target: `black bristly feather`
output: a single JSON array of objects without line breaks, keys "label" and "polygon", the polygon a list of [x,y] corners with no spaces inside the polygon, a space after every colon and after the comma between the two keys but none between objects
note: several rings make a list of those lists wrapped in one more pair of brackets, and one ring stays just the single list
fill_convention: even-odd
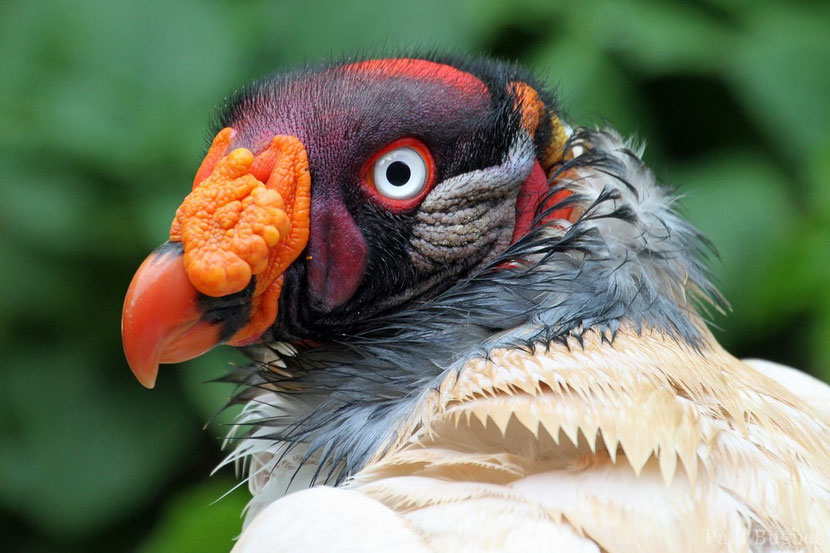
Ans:
[{"label": "black bristly feather", "polygon": [[[475,76],[482,81],[491,93],[491,104],[501,107],[512,105],[512,101],[506,101],[507,89],[506,84],[512,82],[525,82],[539,94],[544,105],[559,113],[560,108],[553,92],[535,75],[520,65],[483,56],[474,56],[415,49],[394,57],[424,60],[445,64]],[[294,68],[290,71],[281,71],[267,77],[253,81],[250,85],[236,90],[227,95],[221,107],[211,118],[204,138],[207,147],[217,132],[241,118],[247,117],[252,109],[256,112],[272,90],[279,89],[279,84],[301,79],[332,69],[377,58],[371,51],[360,54],[333,57],[325,62],[314,63]],[[543,151],[550,141],[552,129],[550,120],[542,119],[533,139],[538,151]],[[476,157],[486,153],[474,150],[471,156],[461,161],[472,167],[482,167],[482,160]],[[496,139],[502,137],[508,141],[513,137],[511,132],[494,132],[491,136]],[[492,148],[502,153],[507,148]],[[503,131],[508,131],[509,121]],[[345,133],[355,129],[344,129]]]},{"label": "black bristly feather", "polygon": [[[474,356],[486,357],[494,348],[507,347],[529,350],[580,336],[588,329],[596,329],[610,342],[623,323],[638,329],[655,328],[680,341],[702,348],[695,306],[702,302],[723,310],[727,306],[713,285],[703,262],[714,249],[703,236],[673,211],[674,196],[656,182],[652,173],[614,131],[580,129],[573,133],[565,149],[574,156],[558,165],[550,176],[548,197],[539,202],[534,229],[511,245],[481,271],[461,279],[435,298],[411,303],[399,311],[378,316],[338,341],[302,350],[299,355],[278,355],[279,362],[255,363],[231,377],[235,382],[244,382],[237,400],[247,402],[255,390],[277,391],[285,397],[301,394],[305,407],[281,417],[273,432],[262,432],[268,421],[239,429],[235,438],[273,441],[275,451],[284,454],[300,443],[308,445],[304,461],[314,458],[319,465],[315,478],[337,484],[362,468],[371,456],[391,443],[400,424],[421,397]],[[582,210],[574,224],[561,228],[544,222],[547,215],[568,205]],[[563,188],[574,193],[552,207],[548,201]]]},{"label": "black bristly feather", "polygon": [[[439,185],[477,170],[498,166],[506,161],[519,133],[527,134],[521,124],[522,118],[511,84],[521,80],[537,90],[550,114],[556,111],[556,101],[530,74],[515,65],[482,58],[428,55],[416,57],[448,66],[473,77],[472,82],[485,87],[487,94],[476,96],[476,102],[452,92],[452,86],[442,79],[395,79],[371,80],[345,67],[364,58],[349,58],[267,77],[233,95],[222,110],[214,128],[232,126],[236,132],[234,146],[257,150],[274,134],[296,135],[306,147],[313,186],[311,212],[320,214],[339,202],[357,226],[366,244],[365,267],[362,278],[346,303],[330,304],[311,293],[309,265],[324,256],[304,254],[285,271],[278,318],[267,336],[276,341],[312,340],[325,343],[341,335],[354,335],[362,323],[375,321],[377,313],[397,309],[418,297],[433,297],[459,277],[485,265],[509,240],[513,224],[504,217],[490,217],[492,232],[479,232],[480,244],[461,254],[467,235],[458,240],[463,245],[433,258],[417,250],[416,241],[425,249],[440,249],[440,240],[415,239],[419,211],[393,212],[367,198],[361,178],[364,165],[375,153],[395,139],[409,136],[423,141],[435,159],[436,181]],[[481,205],[501,204],[501,214],[509,214],[525,175],[504,186],[492,187],[501,197],[479,198]],[[533,139],[537,157],[546,150],[552,129],[549,117],[542,117]],[[323,233],[312,232],[311,249],[315,238],[325,244]],[[522,158],[532,165],[533,151]],[[316,274],[335,274],[317,269]]]}]

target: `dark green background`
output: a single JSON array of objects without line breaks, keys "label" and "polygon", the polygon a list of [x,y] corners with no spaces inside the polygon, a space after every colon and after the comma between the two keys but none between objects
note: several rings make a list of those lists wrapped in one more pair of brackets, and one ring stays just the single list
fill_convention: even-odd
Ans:
[{"label": "dark green background", "polygon": [[713,267],[735,312],[715,319],[720,339],[737,355],[764,356],[830,378],[830,12],[828,3],[719,0],[688,2],[568,2],[326,1],[107,1],[48,2],[4,0],[0,7],[0,345],[3,354],[0,417],[0,541],[10,551],[68,551],[217,552],[229,549],[247,493],[242,489],[213,504],[234,483],[232,469],[207,477],[221,457],[222,421],[201,429],[229,391],[221,385],[201,383],[222,372],[233,353],[221,351],[182,366],[165,368],[153,393],[135,383],[121,354],[119,321],[122,298],[132,273],[150,249],[165,239],[169,223],[199,164],[209,115],[229,90],[269,71],[346,52],[395,52],[400,46],[438,48],[516,58],[541,72],[559,90],[571,123],[610,123],[647,141],[646,160],[667,183],[683,186],[683,209],[711,237],[723,256]]}]

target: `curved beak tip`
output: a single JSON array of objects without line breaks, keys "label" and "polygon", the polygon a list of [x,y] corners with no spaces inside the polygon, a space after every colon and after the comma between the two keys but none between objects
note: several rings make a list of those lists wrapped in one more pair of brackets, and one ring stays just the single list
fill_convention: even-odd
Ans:
[{"label": "curved beak tip", "polygon": [[136,378],[142,386],[148,389],[152,389],[155,387],[158,371],[159,363],[154,363],[143,366],[138,365],[128,362],[133,373]]},{"label": "curved beak tip", "polygon": [[172,250],[163,246],[144,261],[132,279],[126,295],[122,315],[121,327],[124,352],[130,368],[141,384],[147,388],[154,388],[160,363],[175,363],[194,358],[209,350],[220,342],[220,333],[218,325],[202,321],[203,311],[199,304],[200,295],[190,282],[184,267],[180,248]]},{"label": "curved beak tip", "polygon": [[151,378],[143,379],[136,375],[141,385],[148,389],[153,389],[155,386],[157,370],[156,366],[156,372]]}]

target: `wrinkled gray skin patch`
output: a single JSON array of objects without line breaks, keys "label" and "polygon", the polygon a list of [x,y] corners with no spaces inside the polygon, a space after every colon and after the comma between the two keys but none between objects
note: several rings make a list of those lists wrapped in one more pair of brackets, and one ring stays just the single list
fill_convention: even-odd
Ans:
[{"label": "wrinkled gray skin patch", "polygon": [[[659,184],[636,152],[613,130],[576,129],[566,148],[574,157],[553,170],[549,195],[568,188],[574,194],[550,210],[572,205],[581,213],[573,224],[541,225],[494,257],[484,268],[458,280],[439,296],[373,320],[372,326],[339,341],[287,355],[276,346],[257,348],[271,357],[241,370],[232,377],[244,385],[237,401],[253,401],[263,418],[239,429],[232,439],[238,446],[229,459],[244,461],[247,456],[265,455],[251,466],[274,466],[287,456],[301,453],[299,463],[314,468],[306,483],[321,480],[338,484],[361,469],[369,458],[388,444],[422,396],[474,356],[484,356],[498,346],[531,349],[595,328],[611,339],[621,324],[658,329],[677,340],[701,348],[695,305],[701,302],[723,308],[727,307],[711,282],[703,261],[713,249],[701,234],[674,211],[675,193]],[[263,394],[262,387],[292,391]],[[473,180],[461,182],[472,191]],[[537,222],[546,214],[537,212]],[[287,411],[282,401],[291,401]]]},{"label": "wrinkled gray skin patch", "polygon": [[451,265],[458,265],[467,268],[485,264],[507,247],[512,237],[515,219],[515,203],[520,189],[532,170],[535,160],[533,146],[529,136],[522,133],[511,148],[504,163],[500,165],[470,172],[444,181],[433,189],[418,209],[411,242],[414,249],[411,257],[416,267],[424,273],[430,273]]}]

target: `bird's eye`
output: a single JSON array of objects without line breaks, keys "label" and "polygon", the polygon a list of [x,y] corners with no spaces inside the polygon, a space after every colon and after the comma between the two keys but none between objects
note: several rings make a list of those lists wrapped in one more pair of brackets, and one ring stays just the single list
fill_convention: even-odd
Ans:
[{"label": "bird's eye", "polygon": [[427,165],[421,154],[411,147],[402,147],[391,151],[381,157],[375,162],[373,170],[373,180],[377,191],[382,195],[388,198],[398,200],[406,200],[417,196],[425,187],[427,180]]},{"label": "bird's eye", "polygon": [[364,181],[370,190],[388,207],[396,211],[409,209],[417,205],[434,183],[435,175],[434,162],[430,153],[424,144],[415,139],[405,138],[392,143],[372,157],[364,174]]}]

